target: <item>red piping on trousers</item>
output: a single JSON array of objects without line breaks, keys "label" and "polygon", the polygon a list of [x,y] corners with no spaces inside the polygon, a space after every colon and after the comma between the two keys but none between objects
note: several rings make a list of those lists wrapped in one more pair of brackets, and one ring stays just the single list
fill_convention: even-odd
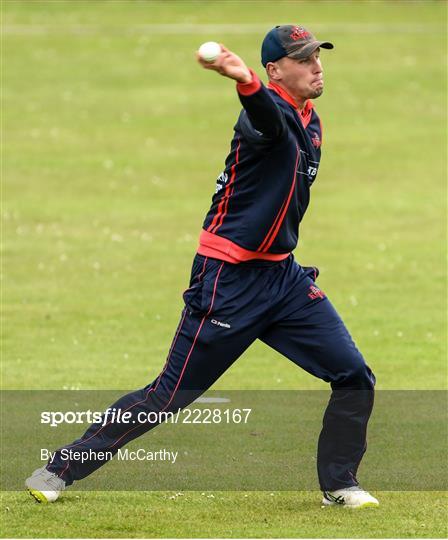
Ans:
[{"label": "red piping on trousers", "polygon": [[[156,391],[160,381],[168,366],[171,356],[173,350],[184,322],[187,310],[185,308],[184,311],[182,319],[177,331],[174,339],[170,348],[165,365],[157,380],[156,384],[154,388],[150,388],[150,391]],[[149,394],[149,391],[145,399],[146,400]]]},{"label": "red piping on trousers", "polygon": [[[222,224],[228,208],[228,202],[233,193],[234,189],[234,183],[236,176],[236,166],[239,161],[239,152],[241,141],[239,140],[237,145],[235,161],[231,168],[231,178],[225,189],[225,193],[218,206],[218,210],[213,219],[211,225],[206,230],[215,234]],[[225,208],[223,213],[223,207]],[[219,218],[219,223],[217,223]]]},{"label": "red piping on trousers", "polygon": [[[201,272],[198,276],[198,282],[200,282],[203,275],[205,271],[207,262],[208,261],[208,257],[205,257],[203,265]],[[184,292],[183,294],[187,293],[189,290],[193,288],[194,287],[188,287]]]},{"label": "red piping on trousers", "polygon": [[[157,388],[162,376],[166,370],[168,366],[171,355],[178,338],[180,332],[184,322],[187,311],[188,310],[184,309],[183,316],[179,325],[168,355],[165,365],[157,380],[156,385],[148,390],[144,399],[139,401],[135,404],[131,405],[126,409],[122,412],[125,412],[138,405],[145,402],[147,400],[150,393],[155,391]],[[79,443],[65,447],[66,448],[73,448],[79,445],[88,441],[93,437],[100,433],[103,429],[112,423],[112,420],[103,426],[88,438],[79,442]],[[63,471],[57,476],[61,477],[68,469],[70,464],[70,460],[67,460],[67,464]]]},{"label": "red piping on trousers", "polygon": [[[213,307],[216,293],[218,280],[222,269],[225,262],[222,262],[217,273],[215,280],[212,298],[209,310],[206,314],[202,319],[196,334],[189,352],[186,358],[181,372],[178,381],[168,402],[161,410],[160,412],[165,411],[172,401],[176,393],[184,374],[186,368],[200,332],[204,323],[206,319],[210,313]],[[127,435],[136,429],[142,426],[139,425],[129,430],[113,443],[109,448],[111,448]]]},{"label": "red piping on trousers", "polygon": [[[289,193],[287,198],[280,209],[279,213],[274,221],[274,223],[267,235],[258,249],[260,251],[266,252],[270,247],[274,241],[282,224],[290,203],[291,198],[294,191],[295,186],[296,182],[296,173],[300,155],[299,147],[297,145],[296,148],[297,152],[293,175],[293,179]],[[272,230],[274,226],[274,230]]]},{"label": "red piping on trousers", "polygon": [[211,312],[213,308],[217,287],[220,274],[224,265],[224,262],[222,262],[217,273],[215,280],[210,308],[202,319],[199,327],[188,355],[185,362],[180,376],[178,382],[168,403],[162,410],[164,410],[168,407],[172,400],[182,379],[185,370],[199,334],[202,327],[206,319]]}]

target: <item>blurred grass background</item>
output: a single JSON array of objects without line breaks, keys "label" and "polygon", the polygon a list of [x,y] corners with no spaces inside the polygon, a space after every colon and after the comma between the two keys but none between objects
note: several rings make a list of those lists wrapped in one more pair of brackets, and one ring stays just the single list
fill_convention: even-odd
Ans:
[{"label": "blurred grass background", "polygon": [[[301,227],[301,243],[294,254],[301,264],[321,267],[319,283],[342,315],[358,345],[377,376],[379,389],[446,389],[446,3],[433,1],[411,2],[271,2],[2,1],[2,129],[3,307],[2,386],[9,389],[138,388],[155,378],[163,364],[177,324],[201,225],[225,158],[240,106],[232,82],[198,68],[193,53],[206,40],[222,41],[264,76],[259,60],[260,41],[273,25],[297,21],[336,45],[335,50],[322,52],[327,90],[316,104],[324,125],[323,159],[309,209]],[[65,498],[66,527],[61,530],[57,509],[31,509],[21,495],[11,495],[9,535],[85,535],[86,515],[96,534],[105,536],[172,535],[295,536],[435,536],[446,534],[444,509],[439,494],[385,495],[387,503],[374,517],[336,518],[313,510],[317,494],[281,495],[281,503],[262,493],[254,494],[245,511],[243,495],[226,495],[214,508],[198,494],[188,494],[188,521],[184,516],[186,504],[155,494],[116,495],[121,509],[108,528],[101,516],[115,514],[114,497],[98,494],[76,505],[74,492]],[[261,344],[255,344],[214,387],[220,389],[310,389],[327,387]],[[228,513],[220,526],[214,522],[221,510]],[[86,509],[90,499],[97,507]]]},{"label": "blurred grass background", "polygon": [[[232,82],[198,68],[193,53],[203,40],[217,39],[236,51],[261,74],[258,46],[264,34],[274,23],[296,20],[309,26],[317,35],[335,41],[336,50],[322,52],[327,88],[316,104],[324,124],[323,161],[310,208],[302,224],[301,242],[294,255],[303,265],[314,264],[323,270],[319,282],[341,313],[361,350],[377,375],[379,388],[439,388],[445,385],[445,156],[444,4],[436,2],[276,2],[275,8],[268,2],[11,2],[3,3],[3,110],[4,148],[3,180],[5,341],[3,351],[3,385],[9,388],[138,387],[154,378],[163,363],[178,319],[201,224],[228,150],[232,129],[240,107]],[[219,388],[311,388],[323,386],[263,345],[257,343],[218,383]]]}]

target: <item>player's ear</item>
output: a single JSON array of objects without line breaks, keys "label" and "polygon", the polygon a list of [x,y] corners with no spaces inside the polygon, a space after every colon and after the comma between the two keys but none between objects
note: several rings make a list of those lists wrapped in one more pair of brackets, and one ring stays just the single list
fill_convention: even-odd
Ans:
[{"label": "player's ear", "polygon": [[266,72],[270,80],[277,81],[281,78],[280,69],[280,68],[277,62],[268,62],[266,65]]}]

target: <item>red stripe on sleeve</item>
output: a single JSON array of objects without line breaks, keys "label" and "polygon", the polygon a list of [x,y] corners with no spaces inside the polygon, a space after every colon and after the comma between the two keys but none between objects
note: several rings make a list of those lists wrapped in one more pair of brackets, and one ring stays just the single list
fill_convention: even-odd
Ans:
[{"label": "red stripe on sleeve", "polygon": [[207,231],[214,233],[217,231],[222,224],[228,209],[228,201],[233,193],[234,186],[233,186],[236,176],[236,165],[238,165],[239,159],[239,151],[241,142],[242,141],[238,140],[238,144],[236,149],[236,153],[235,162],[231,167],[231,176],[230,180],[226,186],[224,195],[219,203],[217,211],[210,225],[207,229]]},{"label": "red stripe on sleeve", "polygon": [[259,90],[261,86],[261,82],[257,74],[253,70],[249,68],[249,70],[252,76],[252,81],[248,83],[237,83],[236,87],[239,94],[245,96],[249,96],[255,93]]},{"label": "red stripe on sleeve", "polygon": [[294,169],[292,182],[290,190],[286,200],[284,202],[275,220],[273,225],[269,231],[266,237],[263,241],[258,250],[259,251],[267,252],[269,248],[270,248],[276,237],[282,224],[289,206],[296,182],[296,176],[297,166],[299,161],[300,155],[299,147],[297,145],[297,154]]}]

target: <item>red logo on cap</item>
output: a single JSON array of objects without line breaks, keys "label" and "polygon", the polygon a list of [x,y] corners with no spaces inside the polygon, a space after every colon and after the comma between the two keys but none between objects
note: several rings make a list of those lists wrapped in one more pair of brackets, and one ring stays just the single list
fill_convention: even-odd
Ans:
[{"label": "red logo on cap", "polygon": [[292,33],[290,34],[290,38],[295,41],[299,40],[300,39],[304,39],[309,38],[310,34],[304,27],[296,26],[295,28],[294,26]]}]

